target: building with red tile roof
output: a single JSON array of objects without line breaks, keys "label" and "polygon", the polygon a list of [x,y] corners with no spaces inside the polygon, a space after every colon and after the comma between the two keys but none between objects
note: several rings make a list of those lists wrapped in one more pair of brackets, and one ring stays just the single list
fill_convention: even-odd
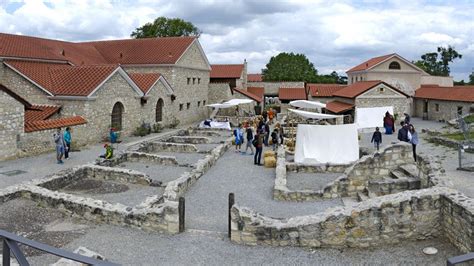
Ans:
[{"label": "building with red tile roof", "polygon": [[294,100],[306,100],[307,98],[306,92],[305,88],[279,88],[279,91],[278,96],[279,100],[283,102],[283,103],[288,102]]},{"label": "building with red tile roof", "polygon": [[247,91],[261,98],[262,100],[264,97],[264,87],[247,87]]},{"label": "building with red tile roof", "polygon": [[353,109],[354,108],[354,104],[344,103],[346,102],[335,101],[331,101],[326,104],[326,110],[331,112],[335,114],[339,114]]},{"label": "building with red tile roof", "polygon": [[258,103],[262,102],[263,98],[252,93],[248,91],[242,90],[244,89],[234,88],[233,91],[236,92],[237,92],[244,96],[257,102]]},{"label": "building with red tile roof", "polygon": [[261,74],[247,74],[247,78],[248,82],[262,82],[263,80],[263,75]]},{"label": "building with red tile roof", "polygon": [[211,64],[211,69],[210,78],[213,79],[239,79],[242,77],[245,66],[244,64],[213,64],[212,66]]},{"label": "building with red tile roof", "polygon": [[344,84],[325,84],[309,83],[306,85],[309,90],[311,96],[317,98],[323,97],[322,98],[328,97],[332,97],[335,92],[348,86]]}]

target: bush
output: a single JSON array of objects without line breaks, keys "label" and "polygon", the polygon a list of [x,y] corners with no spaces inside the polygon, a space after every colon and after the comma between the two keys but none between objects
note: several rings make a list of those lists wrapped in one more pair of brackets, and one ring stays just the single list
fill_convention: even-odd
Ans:
[{"label": "bush", "polygon": [[180,120],[175,117],[172,117],[169,125],[170,128],[175,128],[180,124]]},{"label": "bush", "polygon": [[155,123],[153,126],[153,131],[154,133],[158,133],[162,131],[163,129],[163,125],[160,123]]},{"label": "bush", "polygon": [[151,133],[151,129],[150,125],[146,123],[142,123],[142,125],[136,128],[134,132],[133,133],[134,136],[143,136],[147,135]]}]

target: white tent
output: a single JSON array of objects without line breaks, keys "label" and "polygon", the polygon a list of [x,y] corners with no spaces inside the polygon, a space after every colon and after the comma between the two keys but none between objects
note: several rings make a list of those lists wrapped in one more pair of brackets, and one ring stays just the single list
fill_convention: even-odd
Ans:
[{"label": "white tent", "polygon": [[301,100],[294,100],[296,101],[291,101],[289,104],[292,106],[302,108],[313,109],[317,109],[326,108],[326,104],[319,102],[315,101]]},{"label": "white tent", "polygon": [[342,115],[320,114],[322,113],[309,112],[307,111],[297,110],[289,108],[288,110],[294,113],[304,117],[306,118],[319,119],[330,119],[342,117]]},{"label": "white tent", "polygon": [[247,99],[232,99],[226,102],[222,103],[209,104],[207,105],[206,106],[219,109],[220,108],[228,108],[233,107],[237,105],[243,104],[247,104],[253,102],[253,100]]},{"label": "white tent", "polygon": [[366,128],[384,127],[383,126],[383,119],[387,111],[391,114],[393,114],[393,106],[386,106],[384,107],[361,108],[356,108],[356,113],[355,117],[356,123],[359,129]]}]

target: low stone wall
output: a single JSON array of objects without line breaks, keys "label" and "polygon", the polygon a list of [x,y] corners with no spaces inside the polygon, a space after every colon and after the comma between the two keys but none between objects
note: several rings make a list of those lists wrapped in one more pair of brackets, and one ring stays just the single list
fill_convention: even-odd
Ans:
[{"label": "low stone wall", "polygon": [[187,144],[206,144],[211,142],[211,140],[210,139],[206,137],[194,136],[173,136],[167,139],[166,138],[166,142],[180,143]]},{"label": "low stone wall", "polygon": [[147,153],[130,151],[127,151],[122,153],[111,159],[97,159],[96,164],[98,165],[111,167],[119,165],[126,162],[133,162],[150,163],[164,165],[178,165],[176,157],[172,156],[168,156],[152,154]]},{"label": "low stone wall", "polygon": [[[473,222],[474,205],[473,201],[464,204],[460,209],[458,204],[453,204],[451,199],[457,192],[444,186],[414,191],[408,191],[367,200],[354,206],[330,208],[325,212],[313,215],[279,219],[267,217],[247,208],[234,205],[231,210],[231,241],[235,243],[249,245],[294,246],[315,248],[320,247],[338,248],[347,247],[356,247],[360,248],[398,243],[409,240],[417,240],[447,236],[455,246],[464,252],[473,251]],[[449,211],[454,208],[459,208],[455,211]]]},{"label": "low stone wall", "polygon": [[220,131],[213,131],[212,129],[204,130],[196,130],[196,128],[190,128],[186,130],[181,130],[176,134],[179,136],[187,136],[195,134],[198,134],[204,136],[220,136],[222,135],[218,132]]},{"label": "low stone wall", "polygon": [[[429,136],[428,139],[428,141],[433,143],[445,146],[458,150],[459,146],[463,144],[462,143],[458,141],[450,139],[450,138],[439,136]],[[464,149],[465,151],[470,153],[474,153],[474,148],[468,147],[470,148]]]},{"label": "low stone wall", "polygon": [[160,152],[174,152],[189,153],[198,152],[198,150],[196,146],[191,144],[184,144],[165,142],[145,142],[141,144],[140,145],[137,151],[147,153]]}]

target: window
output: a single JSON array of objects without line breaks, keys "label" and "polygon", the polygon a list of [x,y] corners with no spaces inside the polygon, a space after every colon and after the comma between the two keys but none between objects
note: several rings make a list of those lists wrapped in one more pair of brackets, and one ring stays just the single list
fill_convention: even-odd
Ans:
[{"label": "window", "polygon": [[400,70],[401,68],[400,64],[398,62],[394,61],[389,64],[389,69],[391,69]]},{"label": "window", "polygon": [[163,100],[160,98],[157,103],[156,108],[156,117],[155,121],[157,122],[161,122],[162,121],[163,113]]},{"label": "window", "polygon": [[119,102],[116,102],[113,107],[111,117],[111,127],[116,129],[117,130],[122,130],[122,117],[124,110],[123,104]]},{"label": "window", "polygon": [[198,78],[198,84],[200,84],[201,80],[201,78]]},{"label": "window", "polygon": [[187,85],[190,85],[191,79],[192,78],[187,78]]},{"label": "window", "polygon": [[179,104],[179,110],[182,111],[183,109],[183,104],[181,104],[183,103]]},{"label": "window", "polygon": [[354,83],[354,77],[351,77],[351,83]]},{"label": "window", "polygon": [[197,106],[200,107],[201,101],[198,101]]},{"label": "window", "polygon": [[423,112],[426,113],[428,112],[428,102],[426,99],[423,106]]},{"label": "window", "polygon": [[357,82],[358,81],[358,77],[356,75],[355,81]]},{"label": "window", "polygon": [[382,87],[380,87],[379,90],[379,92],[384,92],[384,88]]},{"label": "window", "polygon": [[190,107],[191,103],[187,103],[186,107],[188,108],[186,109],[190,109]]},{"label": "window", "polygon": [[435,111],[438,112],[439,112],[439,104],[435,104]]},{"label": "window", "polygon": [[464,114],[463,113],[463,107],[462,106],[458,106],[457,109],[457,113],[460,115]]},{"label": "window", "polygon": [[196,78],[192,78],[193,82],[194,85],[196,81]]},{"label": "window", "polygon": [[206,100],[203,100],[203,104],[205,107],[206,104]]}]

